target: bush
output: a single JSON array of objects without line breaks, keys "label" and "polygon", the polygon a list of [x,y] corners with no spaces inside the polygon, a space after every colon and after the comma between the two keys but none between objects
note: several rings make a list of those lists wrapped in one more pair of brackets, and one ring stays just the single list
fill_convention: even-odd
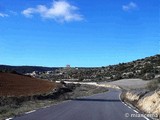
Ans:
[{"label": "bush", "polygon": [[142,74],[149,73],[153,71],[153,65],[151,64],[146,64],[142,70]]},{"label": "bush", "polygon": [[113,80],[118,80],[122,79],[121,74],[117,73],[116,75],[112,76],[113,78]]},{"label": "bush", "polygon": [[84,80],[84,77],[79,77],[78,81],[81,82]]},{"label": "bush", "polygon": [[141,78],[144,80],[150,80],[155,78],[155,74],[153,73],[147,73]]},{"label": "bush", "polygon": [[158,84],[160,84],[160,77],[158,77],[157,80]]},{"label": "bush", "polygon": [[150,89],[148,90],[153,91],[159,88],[159,86],[160,80],[154,80],[150,82],[147,84],[147,89]]}]

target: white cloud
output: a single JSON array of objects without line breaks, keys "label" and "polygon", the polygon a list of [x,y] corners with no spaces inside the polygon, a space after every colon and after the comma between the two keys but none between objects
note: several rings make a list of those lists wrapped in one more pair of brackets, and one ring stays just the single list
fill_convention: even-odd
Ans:
[{"label": "white cloud", "polygon": [[59,22],[63,22],[67,21],[65,22],[74,21],[79,21],[83,20],[83,16],[82,15],[78,13],[78,9],[77,7],[72,5],[66,1],[62,0],[64,1],[53,1],[52,7],[48,8],[44,5],[39,5],[35,8],[28,8],[23,11],[22,10],[22,14],[26,16],[27,17],[33,17],[33,14],[40,14],[41,17],[47,19],[52,19]]},{"label": "white cloud", "polygon": [[0,17],[8,17],[9,15],[4,13],[0,13]]},{"label": "white cloud", "polygon": [[137,3],[131,2],[130,3],[122,6],[122,9],[125,11],[135,10],[138,6],[135,4]]},{"label": "white cloud", "polygon": [[27,9],[23,11],[22,10],[22,14],[23,14],[27,17],[32,17],[32,14],[39,11],[36,11],[38,10],[31,8],[29,8]]},{"label": "white cloud", "polygon": [[10,10],[9,9],[9,13],[13,15],[18,15],[18,13],[14,11]]}]

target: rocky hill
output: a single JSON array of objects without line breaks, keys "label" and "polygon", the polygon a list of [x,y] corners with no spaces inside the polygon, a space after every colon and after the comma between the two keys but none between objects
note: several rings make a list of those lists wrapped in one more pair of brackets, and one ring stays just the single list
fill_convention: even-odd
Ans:
[{"label": "rocky hill", "polygon": [[73,67],[67,68],[60,68],[53,71],[54,70],[43,72],[39,72],[35,71],[27,74],[40,78],[52,80],[70,80],[89,81],[106,81],[123,79],[128,78],[141,78],[147,80],[152,79],[159,76],[157,75],[160,75],[160,56],[158,53],[157,55],[136,60],[131,62],[125,63],[120,63],[116,65],[105,66],[101,67],[93,68],[71,68]]},{"label": "rocky hill", "polygon": [[112,65],[100,67],[86,68],[65,67],[63,68],[49,67],[29,66],[12,66],[0,65],[0,71],[2,72],[7,71],[12,72],[14,71],[19,73],[24,74],[30,75],[38,78],[47,79],[54,81],[57,80],[65,80],[92,81],[106,81],[123,79],[127,78],[141,78],[147,80],[152,79],[160,75],[160,54],[156,54],[158,55],[148,57],[141,59],[136,60],[131,62],[125,63],[120,63],[116,65]]}]

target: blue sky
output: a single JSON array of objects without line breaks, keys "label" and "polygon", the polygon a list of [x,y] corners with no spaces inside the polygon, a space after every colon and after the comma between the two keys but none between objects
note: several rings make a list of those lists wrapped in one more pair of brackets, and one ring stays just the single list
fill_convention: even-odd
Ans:
[{"label": "blue sky", "polygon": [[1,0],[0,3],[0,64],[21,65],[54,66],[52,67],[63,66],[69,64],[72,66],[84,66],[88,67],[99,66],[104,66],[112,64],[116,64],[122,62],[127,62],[160,53],[160,0],[104,0],[100,1],[80,0],[53,0]]}]

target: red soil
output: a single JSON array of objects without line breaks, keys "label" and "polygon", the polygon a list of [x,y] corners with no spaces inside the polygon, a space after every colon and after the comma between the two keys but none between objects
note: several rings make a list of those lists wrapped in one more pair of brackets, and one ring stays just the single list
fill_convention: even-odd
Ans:
[{"label": "red soil", "polygon": [[0,73],[0,96],[27,96],[32,95],[41,94],[49,92],[55,88],[56,86],[57,85],[53,82],[42,80],[26,76],[22,75],[13,74],[9,73]]}]

